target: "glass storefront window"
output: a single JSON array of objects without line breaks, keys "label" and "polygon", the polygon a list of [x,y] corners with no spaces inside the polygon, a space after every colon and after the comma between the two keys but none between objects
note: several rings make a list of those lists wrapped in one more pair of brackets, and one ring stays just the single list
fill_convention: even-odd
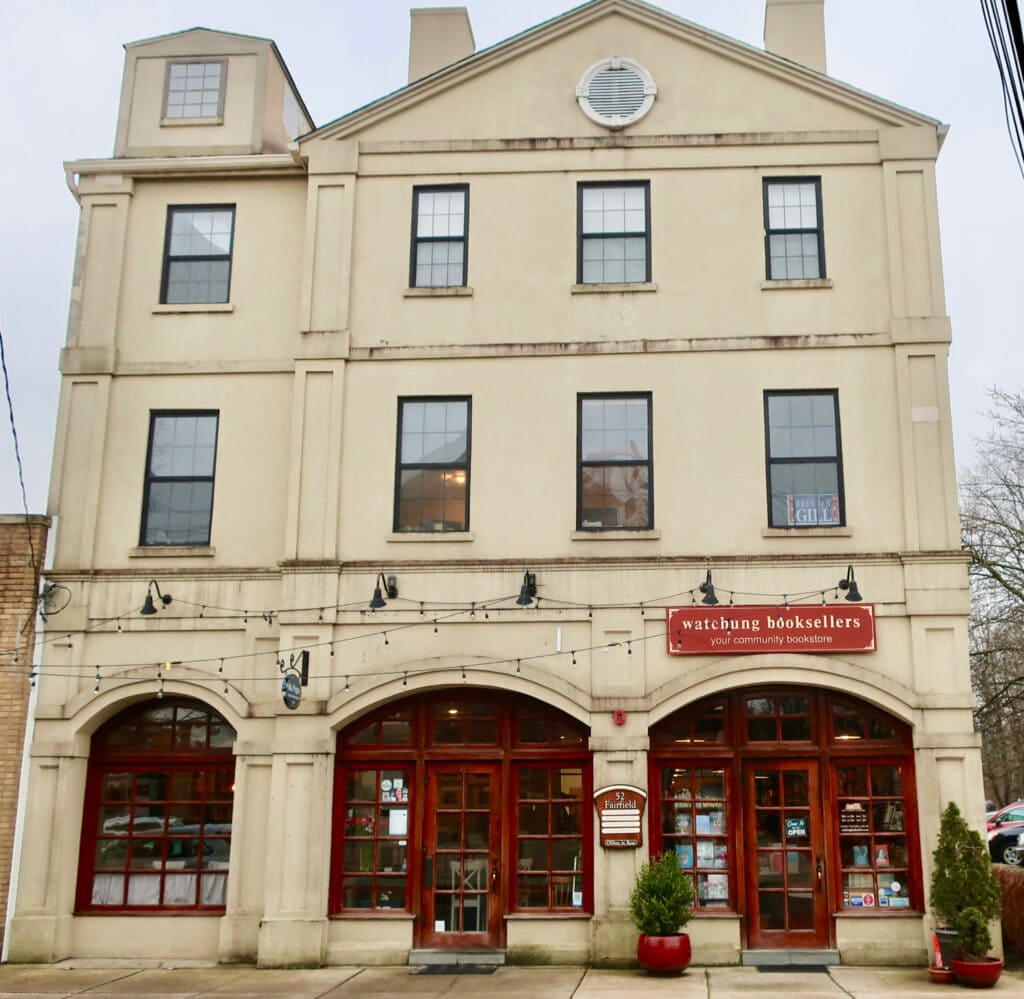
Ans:
[{"label": "glass storefront window", "polygon": [[842,874],[842,908],[847,909],[887,909],[909,908],[911,904],[911,876],[906,833],[902,766],[897,763],[865,763],[838,765],[835,770],[837,793],[836,804]]},{"label": "glass storefront window", "polygon": [[583,770],[577,767],[523,765],[516,769],[517,882],[516,905],[518,909],[583,909]]},{"label": "glass storefront window", "polygon": [[79,880],[78,907],[84,910],[139,909],[224,909],[231,843],[234,788],[233,730],[219,714],[199,702],[171,698],[123,711],[94,736],[90,759],[80,859],[84,874]]},{"label": "glass storefront window", "polygon": [[693,873],[695,880],[695,905],[696,909],[728,908],[730,900],[730,864],[728,814],[726,796],[727,770],[723,767],[681,764],[662,767],[661,773],[661,804],[663,849],[675,852],[680,867]]},{"label": "glass storefront window", "polygon": [[407,909],[408,830],[411,807],[410,770],[402,766],[391,768],[352,769],[346,774],[343,837],[343,904],[346,909]]}]

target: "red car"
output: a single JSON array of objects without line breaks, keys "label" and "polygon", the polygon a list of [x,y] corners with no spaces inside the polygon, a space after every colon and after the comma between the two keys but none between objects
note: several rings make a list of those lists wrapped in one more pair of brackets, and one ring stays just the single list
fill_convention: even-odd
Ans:
[{"label": "red car", "polygon": [[1008,823],[1024,822],[1024,800],[1019,800],[996,811],[987,816],[987,830],[990,831]]}]

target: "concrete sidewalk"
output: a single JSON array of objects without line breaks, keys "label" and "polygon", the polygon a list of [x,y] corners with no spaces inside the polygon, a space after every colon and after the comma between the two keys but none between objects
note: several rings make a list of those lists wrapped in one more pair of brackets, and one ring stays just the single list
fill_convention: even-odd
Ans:
[{"label": "concrete sidewalk", "polygon": [[[738,967],[720,968],[691,967],[681,978],[655,978],[640,971],[537,967],[499,967],[491,974],[422,973],[420,969],[404,967],[374,968],[349,967],[303,970],[261,970],[248,966],[183,966],[158,963],[66,961],[56,965],[0,965],[0,997],[149,997],[159,999],[287,997],[314,999],[325,997],[366,997],[370,999],[463,997],[475,999],[637,999],[641,997],[674,996],[686,999],[745,999],[784,996],[788,999],[875,999],[883,997],[952,997],[960,988],[933,984],[924,969],[908,969],[836,967],[823,971],[772,971]],[[1024,978],[1005,972],[993,991],[1002,996],[1024,999]]]}]

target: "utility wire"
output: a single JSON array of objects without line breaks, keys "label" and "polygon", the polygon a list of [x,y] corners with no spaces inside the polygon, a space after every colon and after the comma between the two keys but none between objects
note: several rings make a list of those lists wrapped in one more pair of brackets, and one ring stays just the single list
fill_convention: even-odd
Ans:
[{"label": "utility wire", "polygon": [[34,548],[25,487],[22,462],[10,388],[10,383],[5,354],[2,330],[0,328],[0,368],[2,372],[8,409],[9,422],[11,429],[23,507],[30,555],[30,566],[35,570],[37,563]]},{"label": "utility wire", "polygon": [[981,8],[1000,79],[1004,101],[1004,112],[1012,149],[1020,172],[1024,177],[1024,34],[1017,0],[981,0]]}]

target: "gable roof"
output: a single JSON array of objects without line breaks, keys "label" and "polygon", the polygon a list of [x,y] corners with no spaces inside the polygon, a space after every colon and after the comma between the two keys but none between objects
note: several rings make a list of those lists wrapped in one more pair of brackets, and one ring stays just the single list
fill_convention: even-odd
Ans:
[{"label": "gable roof", "polygon": [[883,126],[928,125],[937,129],[940,142],[947,128],[941,121],[864,91],[774,54],[687,20],[641,0],[590,0],[580,5],[460,60],[341,116],[300,138],[300,144],[312,138],[341,138],[410,108],[452,87],[611,14],[618,14],[674,35],[692,44],[738,63],[742,63],[878,119]]},{"label": "gable roof", "polygon": [[281,53],[273,39],[256,35],[212,29],[204,26],[195,26],[189,28],[124,43],[123,47],[126,51],[135,48],[163,43],[196,33],[200,33],[245,42],[256,42],[269,47],[296,99],[302,112],[310,123],[315,123],[307,108],[300,92]]}]

